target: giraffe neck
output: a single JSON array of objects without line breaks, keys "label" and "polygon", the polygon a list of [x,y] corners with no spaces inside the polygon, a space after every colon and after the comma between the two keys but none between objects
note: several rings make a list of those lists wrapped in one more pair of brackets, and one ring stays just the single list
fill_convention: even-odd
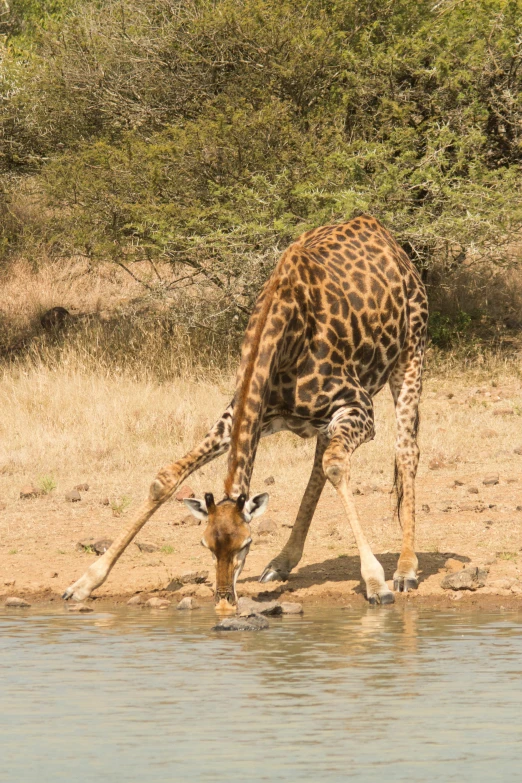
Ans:
[{"label": "giraffe neck", "polygon": [[270,391],[270,383],[277,356],[285,334],[284,324],[280,330],[273,328],[271,312],[281,281],[278,274],[274,274],[265,289],[251,318],[243,346],[234,399],[234,407],[227,475],[225,479],[225,495],[234,498],[243,493],[248,495],[252,471]]}]

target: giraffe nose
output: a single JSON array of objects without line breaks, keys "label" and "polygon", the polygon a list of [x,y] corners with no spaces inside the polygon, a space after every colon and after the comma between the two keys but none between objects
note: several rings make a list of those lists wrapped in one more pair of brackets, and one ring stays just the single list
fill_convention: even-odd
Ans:
[{"label": "giraffe nose", "polygon": [[234,614],[236,610],[235,603],[236,603],[234,593],[232,589],[226,589],[224,590],[216,590],[215,600],[216,599],[215,609],[218,614]]}]

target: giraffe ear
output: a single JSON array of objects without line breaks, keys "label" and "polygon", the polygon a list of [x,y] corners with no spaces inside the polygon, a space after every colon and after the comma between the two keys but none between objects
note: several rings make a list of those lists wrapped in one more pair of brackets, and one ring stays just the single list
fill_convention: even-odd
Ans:
[{"label": "giraffe ear", "polygon": [[269,497],[268,493],[261,493],[254,496],[245,503],[245,511],[252,517],[259,516],[265,512],[268,504]]},{"label": "giraffe ear", "polygon": [[184,499],[183,501],[195,518],[205,521],[208,519],[208,515],[207,506],[205,500],[195,499]]}]

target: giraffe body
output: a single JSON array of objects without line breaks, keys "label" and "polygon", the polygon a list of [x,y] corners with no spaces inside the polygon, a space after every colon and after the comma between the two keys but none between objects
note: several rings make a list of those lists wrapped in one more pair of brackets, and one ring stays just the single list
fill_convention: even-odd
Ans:
[{"label": "giraffe body", "polygon": [[265,510],[266,495],[249,498],[250,482],[259,438],[285,429],[305,438],[318,437],[313,470],[288,543],[262,574],[261,580],[285,579],[299,561],[310,522],[326,479],[336,488],[345,509],[361,555],[361,569],[370,602],[392,602],[393,595],[385,584],[383,570],[371,551],[358,520],[349,485],[349,458],[357,446],[374,437],[373,396],[389,382],[397,413],[396,477],[402,503],[403,545],[394,581],[396,589],[403,590],[416,586],[417,559],[414,552],[414,482],[419,455],[416,436],[427,319],[427,302],[423,284],[406,254],[378,221],[363,215],[341,225],[327,226],[305,233],[286,250],[260,294],[245,333],[234,397],[226,411],[201,443],[186,456],[162,470],[152,485],[149,501],[142,507],[138,518],[64,595],[81,600],[105,579],[113,564],[144,523],[191,472],[228,449],[229,455],[224,498],[217,505],[209,492],[203,501],[187,501],[193,512],[207,521],[202,543],[210,548],[217,560],[216,596],[221,605],[235,602],[235,584],[250,544],[249,523],[252,516]]}]

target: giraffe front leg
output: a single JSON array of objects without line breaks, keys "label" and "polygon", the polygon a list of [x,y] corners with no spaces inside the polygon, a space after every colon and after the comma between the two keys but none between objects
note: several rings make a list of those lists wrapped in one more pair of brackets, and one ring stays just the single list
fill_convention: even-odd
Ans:
[{"label": "giraffe front leg", "polygon": [[303,551],[306,538],[315,510],[326,480],[322,465],[322,459],[329,440],[323,435],[318,435],[313,468],[303,497],[300,506],[297,517],[288,540],[280,554],[275,557],[264,570],[259,580],[262,583],[273,581],[286,581],[290,573],[300,561]]},{"label": "giraffe front leg", "polygon": [[337,413],[329,428],[332,435],[330,444],[324,453],[323,462],[324,473],[339,495],[355,538],[361,561],[361,574],[365,583],[367,598],[370,604],[389,604],[394,602],[394,597],[385,580],[384,569],[374,555],[361,527],[358,517],[349,483],[351,454],[360,444],[373,437],[373,411],[370,403],[364,410],[347,408]]},{"label": "giraffe front leg", "polygon": [[180,484],[193,472],[226,451],[229,445],[231,420],[231,408],[229,407],[200,444],[180,460],[171,464],[160,471],[150,487],[149,498],[141,507],[136,517],[113,542],[107,551],[89,567],[80,578],[66,589],[62,596],[65,600],[72,599],[79,601],[85,600],[93,591],[104,583],[112,568],[123,552],[146,522],[164,502],[170,498]]}]

